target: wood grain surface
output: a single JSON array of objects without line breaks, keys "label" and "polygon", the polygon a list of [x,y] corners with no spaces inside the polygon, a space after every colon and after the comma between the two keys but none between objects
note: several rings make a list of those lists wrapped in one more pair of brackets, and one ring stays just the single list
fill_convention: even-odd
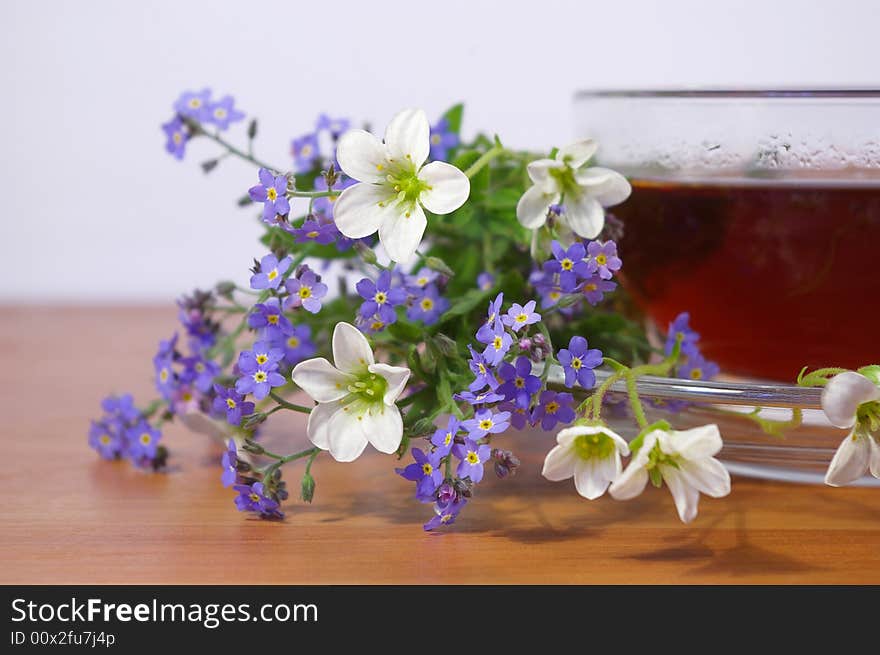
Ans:
[{"label": "wood grain surface", "polygon": [[[679,523],[668,491],[649,488],[642,497],[623,504],[607,497],[591,503],[578,497],[571,483],[550,483],[540,477],[540,463],[553,438],[513,434],[507,442],[524,460],[519,475],[503,481],[489,476],[452,531],[427,534],[420,529],[431,510],[412,499],[412,485],[393,474],[396,458],[372,453],[351,464],[338,464],[323,456],[314,463],[317,491],[313,505],[288,502],[285,522],[263,522],[234,511],[231,491],[219,485],[219,446],[176,425],[166,430],[165,441],[173,451],[171,470],[158,476],[137,471],[125,462],[105,463],[86,445],[88,420],[99,413],[99,400],[108,392],[132,391],[143,404],[151,398],[151,359],[158,339],[174,330],[174,312],[167,307],[7,307],[0,310],[0,386],[3,402],[3,487],[0,583],[803,583],[880,583],[880,490],[836,489],[734,479],[732,495],[724,500],[702,499],[699,518],[688,527]],[[302,418],[285,416],[269,424],[268,442],[288,453],[306,443]],[[296,497],[298,467],[289,477]]]}]

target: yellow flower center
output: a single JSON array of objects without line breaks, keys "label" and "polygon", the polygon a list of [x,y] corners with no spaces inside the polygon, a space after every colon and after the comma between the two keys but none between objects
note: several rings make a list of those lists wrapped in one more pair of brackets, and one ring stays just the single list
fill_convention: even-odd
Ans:
[{"label": "yellow flower center", "polygon": [[481,374],[485,375],[487,373],[487,369],[483,363],[478,363],[478,369],[480,373]]},{"label": "yellow flower center", "polygon": [[140,443],[143,445],[149,445],[151,441],[151,435],[148,433],[142,433],[139,438]]},{"label": "yellow flower center", "polygon": [[515,318],[516,322],[521,323],[525,323],[528,319],[528,315],[524,313],[519,313]]},{"label": "yellow flower center", "polygon": [[601,266],[601,265],[605,265],[607,262],[607,258],[605,254],[599,253],[595,258],[597,264]]},{"label": "yellow flower center", "polygon": [[230,409],[234,409],[237,405],[236,401],[235,400],[231,398],[227,398],[226,401],[227,407]]},{"label": "yellow flower center", "polygon": [[558,300],[561,296],[561,292],[557,291],[551,291],[548,295],[551,300]]},{"label": "yellow flower center", "polygon": [[428,278],[424,277],[421,277],[417,279],[417,285],[421,287],[423,287],[428,284]]},{"label": "yellow flower center", "polygon": [[503,346],[503,341],[501,337],[500,336],[496,336],[493,341],[493,346],[496,350],[500,350]]},{"label": "yellow flower center", "polygon": [[111,439],[109,435],[105,434],[100,437],[100,443],[105,446],[110,444],[111,443]]},{"label": "yellow flower center", "polygon": [[572,359],[571,364],[571,368],[575,370],[579,370],[582,366],[583,365],[581,359],[577,357],[576,357]]},{"label": "yellow flower center", "polygon": [[517,377],[514,381],[514,386],[520,389],[521,389],[525,387],[525,381],[522,377]]},{"label": "yellow flower center", "polygon": [[378,304],[384,304],[387,300],[387,295],[383,292],[380,291],[376,293],[374,297],[374,301]]},{"label": "yellow flower center", "polygon": [[300,340],[295,336],[291,336],[287,341],[287,343],[288,347],[292,348],[296,348],[300,345]]},{"label": "yellow flower center", "polygon": [[274,187],[270,187],[267,191],[267,196],[268,200],[273,201],[277,199],[278,195],[277,191]]},{"label": "yellow flower center", "polygon": [[690,375],[691,379],[695,380],[699,380],[703,377],[703,373],[701,369],[699,368],[695,368],[691,370]]},{"label": "yellow flower center", "polygon": [[479,458],[476,452],[472,451],[469,451],[466,456],[466,461],[470,464],[474,465],[479,463]]},{"label": "yellow flower center", "polygon": [[253,492],[249,494],[249,499],[253,502],[259,502],[261,497],[257,494]]},{"label": "yellow flower center", "polygon": [[180,145],[183,139],[183,135],[179,132],[175,132],[172,136],[172,141],[173,141],[175,145]]},{"label": "yellow flower center", "polygon": [[192,98],[189,100],[189,104],[190,108],[194,109],[198,109],[201,105],[202,104],[201,99],[197,98]]},{"label": "yellow flower center", "polygon": [[435,145],[439,145],[441,140],[441,138],[439,134],[433,134],[435,135],[431,135],[430,140],[431,144]]},{"label": "yellow flower center", "polygon": [[268,360],[268,355],[263,353],[261,353],[256,356],[256,362],[260,365],[261,365],[265,364]]},{"label": "yellow flower center", "polygon": [[422,466],[423,473],[426,475],[430,475],[433,471],[433,468],[431,464],[427,462],[425,462]]},{"label": "yellow flower center", "polygon": [[584,291],[587,292],[592,292],[597,290],[597,285],[594,283],[586,283],[584,287]]},{"label": "yellow flower center", "polygon": [[277,315],[272,314],[267,316],[267,322],[271,325],[277,325],[279,321],[279,316]]},{"label": "yellow flower center", "polygon": [[434,303],[432,299],[428,298],[423,298],[420,303],[421,309],[424,311],[429,311],[433,309]]},{"label": "yellow flower center", "polygon": [[223,120],[227,115],[227,113],[225,109],[221,107],[217,107],[214,112],[215,118]]},{"label": "yellow flower center", "polygon": [[258,383],[264,383],[267,379],[267,374],[263,371],[258,371],[253,374],[253,379]]},{"label": "yellow flower center", "polygon": [[310,287],[305,286],[301,286],[299,290],[298,294],[301,299],[307,299],[312,296],[312,291]]},{"label": "yellow flower center", "polygon": [[165,382],[167,381],[169,377],[169,373],[168,369],[162,369],[160,372],[159,377],[160,381],[164,383]]},{"label": "yellow flower center", "polygon": [[278,273],[277,269],[272,269],[272,270],[268,272],[267,277],[270,281],[273,280],[278,277]]},{"label": "yellow flower center", "polygon": [[378,331],[382,330],[385,326],[384,322],[380,320],[377,320],[371,323],[371,329],[374,331]]},{"label": "yellow flower center", "polygon": [[305,235],[309,238],[313,238],[312,239],[316,238],[319,234],[319,232],[314,230],[309,232]]},{"label": "yellow flower center", "polygon": [[565,258],[560,263],[562,269],[566,271],[571,271],[574,265],[573,261],[571,259]]},{"label": "yellow flower center", "polygon": [[453,436],[451,432],[447,432],[444,439],[444,446],[448,446],[452,442]]},{"label": "yellow flower center", "polygon": [[545,407],[545,412],[549,414],[555,414],[560,407],[559,403],[555,401],[550,401]]},{"label": "yellow flower center", "polygon": [[311,155],[312,151],[312,147],[310,144],[307,144],[303,145],[300,151],[300,156],[303,157],[308,157]]},{"label": "yellow flower center", "polygon": [[484,419],[480,421],[479,426],[481,430],[488,430],[492,428],[494,424],[492,420],[490,419]]}]

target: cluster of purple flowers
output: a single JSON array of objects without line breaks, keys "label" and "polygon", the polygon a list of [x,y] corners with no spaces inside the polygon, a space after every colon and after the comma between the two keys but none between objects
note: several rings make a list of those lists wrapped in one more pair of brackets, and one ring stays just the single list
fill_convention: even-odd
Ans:
[{"label": "cluster of purple flowers", "polygon": [[166,136],[166,151],[180,161],[184,156],[186,145],[190,137],[190,131],[185,121],[193,121],[202,125],[210,125],[221,131],[226,130],[232,123],[244,120],[245,114],[234,106],[234,98],[230,95],[225,95],[218,99],[213,99],[210,89],[205,88],[200,91],[186,91],[172,104],[175,114],[173,118],[161,126]]},{"label": "cluster of purple flowers", "polygon": [[622,266],[622,262],[617,253],[617,245],[613,240],[603,242],[596,240],[583,242],[577,241],[565,248],[557,241],[553,241],[551,247],[553,258],[545,262],[539,270],[534,271],[530,277],[530,282],[540,294],[542,307],[546,308],[555,305],[566,295],[578,295],[593,307],[603,300],[605,294],[615,290],[618,285],[612,281],[614,275]]},{"label": "cluster of purple flowers", "polygon": [[358,311],[356,322],[361,329],[369,334],[379,332],[397,321],[396,307],[406,307],[406,315],[409,320],[429,325],[436,323],[449,306],[449,301],[440,294],[447,282],[446,277],[426,267],[413,274],[404,274],[398,269],[382,271],[375,282],[368,278],[361,279],[355,287],[363,301]]},{"label": "cluster of purple flowers", "polygon": [[351,128],[351,121],[347,118],[335,118],[325,114],[321,114],[316,121],[314,130],[291,140],[290,151],[296,173],[305,173],[313,171],[320,171],[322,166],[331,163],[336,164],[335,146],[340,136]]},{"label": "cluster of purple flowers", "polygon": [[698,344],[701,335],[690,327],[690,316],[688,312],[682,312],[669,325],[665,347],[665,351],[667,355],[671,353],[677,339],[681,337],[681,354],[680,363],[677,368],[676,375],[681,378],[696,380],[708,380],[717,376],[720,370],[716,363],[705,358],[700,351]]},{"label": "cluster of purple flowers", "polygon": [[287,493],[283,484],[278,480],[272,480],[271,491],[264,481],[259,481],[252,477],[240,474],[251,472],[251,467],[246,462],[239,460],[237,447],[234,441],[230,439],[221,460],[222,473],[221,480],[224,487],[231,487],[238,495],[233,499],[238,511],[258,513],[261,518],[268,519],[282,519],[284,515],[280,508],[280,501],[286,499]]},{"label": "cluster of purple flowers", "polygon": [[178,346],[179,337],[177,332],[169,339],[161,341],[153,360],[156,389],[165,401],[171,414],[184,414],[210,408],[210,400],[203,394],[210,394],[215,378],[221,373],[221,366],[209,356],[210,349],[216,343],[219,325],[212,317],[211,313],[214,300],[212,293],[197,290],[191,295],[178,300],[179,311],[178,318],[187,335],[188,354],[184,355]]},{"label": "cluster of purple flowers", "polygon": [[142,412],[135,406],[131,394],[125,394],[120,396],[108,396],[101,403],[104,414],[100,419],[92,421],[89,433],[89,444],[105,459],[109,460],[127,458],[137,467],[157,470],[165,464],[166,452],[159,444],[162,435],[159,429],[150,424]]}]

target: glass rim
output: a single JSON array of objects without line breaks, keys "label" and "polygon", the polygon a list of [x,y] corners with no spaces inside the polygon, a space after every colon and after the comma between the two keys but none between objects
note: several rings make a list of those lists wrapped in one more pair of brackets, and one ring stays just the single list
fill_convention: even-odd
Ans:
[{"label": "glass rim", "polygon": [[691,88],[623,89],[604,89],[582,90],[575,93],[575,100],[586,99],[635,99],[639,98],[656,99],[828,99],[880,99],[880,88],[871,87],[857,88],[794,88]]}]

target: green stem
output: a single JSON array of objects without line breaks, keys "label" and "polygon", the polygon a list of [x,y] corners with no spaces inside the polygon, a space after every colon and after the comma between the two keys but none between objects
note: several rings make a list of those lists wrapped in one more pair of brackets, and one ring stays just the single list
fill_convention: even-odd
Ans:
[{"label": "green stem", "polygon": [[640,428],[644,429],[648,424],[644,409],[638,394],[636,386],[636,378],[631,369],[626,375],[626,384],[630,402],[634,416]]},{"label": "green stem", "polygon": [[281,169],[270,165],[256,158],[251,154],[240,149],[227,141],[218,135],[206,131],[197,123],[198,129],[197,135],[205,136],[225,148],[230,153],[261,168],[265,168],[271,171],[280,172]]},{"label": "green stem", "polygon": [[278,405],[286,409],[308,414],[312,412],[312,408],[307,407],[289,402],[274,392],[270,392],[269,397],[276,401]]},{"label": "green stem", "polygon": [[483,168],[494,159],[506,151],[499,143],[481,156],[466,170],[464,172],[467,177],[471,179]]}]

